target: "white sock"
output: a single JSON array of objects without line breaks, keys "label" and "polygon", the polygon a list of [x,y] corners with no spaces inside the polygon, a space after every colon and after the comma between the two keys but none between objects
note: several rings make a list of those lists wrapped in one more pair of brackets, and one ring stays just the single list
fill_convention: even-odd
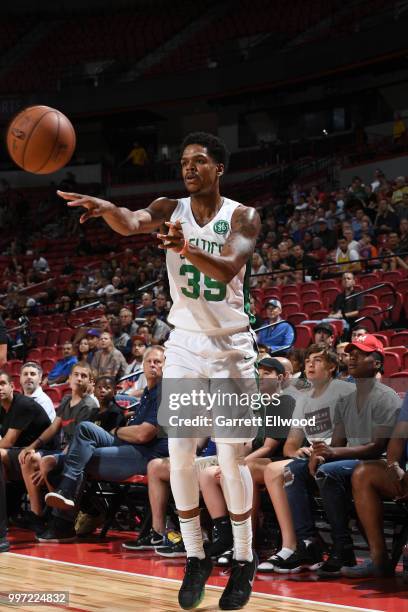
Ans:
[{"label": "white sock", "polygon": [[185,548],[187,553],[187,557],[197,557],[200,559],[204,559],[205,555],[203,547],[203,541],[200,522],[200,516],[198,515],[189,519],[179,518],[181,532]]},{"label": "white sock", "polygon": [[253,561],[252,544],[252,530],[251,517],[249,517],[243,521],[238,522],[231,519],[232,528],[234,545],[234,559],[238,561]]},{"label": "white sock", "polygon": [[287,560],[295,551],[289,548],[285,547],[284,547],[277,553],[275,553],[285,560]]}]

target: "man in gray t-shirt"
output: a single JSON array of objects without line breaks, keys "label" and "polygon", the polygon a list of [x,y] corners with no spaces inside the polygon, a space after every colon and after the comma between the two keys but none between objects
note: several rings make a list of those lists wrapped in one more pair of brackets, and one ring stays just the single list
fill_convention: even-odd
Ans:
[{"label": "man in gray t-shirt", "polygon": [[334,428],[330,446],[323,440],[314,442],[312,454],[308,463],[295,461],[286,466],[285,487],[295,524],[297,537],[302,540],[308,540],[317,534],[311,511],[302,504],[303,487],[311,474],[315,476],[327,517],[332,529],[333,548],[329,557],[318,570],[319,575],[330,577],[339,577],[342,566],[354,566],[356,563],[351,535],[348,524],[351,501],[351,477],[355,468],[361,460],[380,458],[385,449],[402,403],[399,397],[393,390],[378,382],[375,378],[382,366],[384,352],[382,343],[374,336],[368,334],[357,339],[346,347],[346,351],[350,354],[349,371],[356,381],[356,391],[338,399],[334,413]]}]

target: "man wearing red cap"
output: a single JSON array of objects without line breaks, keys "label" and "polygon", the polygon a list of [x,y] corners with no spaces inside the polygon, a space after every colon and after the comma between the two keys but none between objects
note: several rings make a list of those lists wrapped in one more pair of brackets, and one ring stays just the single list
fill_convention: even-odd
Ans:
[{"label": "man wearing red cap", "polygon": [[350,343],[345,350],[350,354],[349,373],[356,381],[356,390],[338,400],[335,407],[334,430],[330,445],[323,441],[314,442],[312,454],[306,468],[306,460],[296,460],[286,466],[285,488],[296,526],[303,538],[309,534],[312,538],[316,532],[311,513],[304,510],[299,526],[299,514],[295,508],[304,507],[305,490],[310,484],[309,474],[314,476],[320,492],[327,518],[332,528],[333,547],[329,557],[318,571],[319,576],[332,577],[340,576],[342,568],[356,565],[352,539],[348,524],[351,498],[351,478],[354,470],[361,460],[379,458],[385,449],[401,405],[401,400],[394,391],[377,380],[376,375],[382,367],[384,351],[382,343],[373,335],[367,334]]}]

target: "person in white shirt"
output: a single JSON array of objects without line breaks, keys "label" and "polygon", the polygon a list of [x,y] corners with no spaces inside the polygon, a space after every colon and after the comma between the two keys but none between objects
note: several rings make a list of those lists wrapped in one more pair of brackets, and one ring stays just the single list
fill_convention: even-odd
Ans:
[{"label": "person in white shirt", "polygon": [[28,361],[22,367],[20,373],[20,381],[21,387],[25,396],[30,397],[35,400],[38,404],[42,406],[44,410],[47,414],[51,422],[53,422],[56,416],[55,408],[51,399],[43,390],[40,383],[43,375],[43,370],[39,364],[33,361]]}]

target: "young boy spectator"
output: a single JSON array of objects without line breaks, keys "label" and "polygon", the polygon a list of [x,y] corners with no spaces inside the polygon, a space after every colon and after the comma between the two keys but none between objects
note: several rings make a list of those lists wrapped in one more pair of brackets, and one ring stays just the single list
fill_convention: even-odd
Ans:
[{"label": "young boy spectator", "polygon": [[49,471],[57,468],[61,469],[64,457],[61,452],[51,453],[44,450],[47,444],[62,432],[63,436],[63,446],[67,447],[71,441],[77,424],[83,421],[93,419],[98,411],[96,403],[88,394],[91,372],[89,364],[84,365],[74,364],[69,379],[71,394],[65,396],[62,400],[55,419],[52,424],[21,451],[19,459],[24,480],[30,499],[31,511],[39,517],[43,512],[43,498],[41,494],[41,486]]},{"label": "young boy spectator", "polygon": [[379,458],[385,449],[401,405],[401,401],[395,391],[376,380],[376,374],[381,369],[384,355],[382,343],[374,336],[368,334],[349,344],[346,350],[350,354],[349,371],[356,381],[356,391],[336,401],[334,419],[334,428],[331,442],[321,439],[320,434],[313,442],[310,459],[297,459],[285,467],[285,488],[294,521],[297,536],[299,540],[307,541],[316,536],[316,529],[313,517],[310,495],[310,480],[314,477],[319,489],[326,515],[332,530],[333,546],[329,557],[318,571],[319,575],[327,577],[339,577],[343,566],[351,567],[356,564],[351,535],[348,523],[351,497],[351,477],[360,460]]},{"label": "young boy spectator", "polygon": [[304,568],[316,570],[322,564],[322,556],[311,538],[305,545],[302,540],[298,541],[284,487],[284,469],[293,459],[310,457],[312,447],[303,445],[305,437],[310,444],[316,437],[330,441],[333,431],[334,408],[337,399],[352,392],[355,387],[351,384],[335,379],[338,365],[337,357],[333,350],[324,344],[313,344],[307,350],[305,356],[305,373],[307,380],[311,385],[311,389],[301,394],[292,416],[293,419],[315,418],[315,426],[299,427],[291,426],[282,454],[289,459],[272,463],[266,468],[264,478],[282,533],[282,549],[259,566],[258,570],[265,573],[269,572],[288,573],[297,572]]}]

